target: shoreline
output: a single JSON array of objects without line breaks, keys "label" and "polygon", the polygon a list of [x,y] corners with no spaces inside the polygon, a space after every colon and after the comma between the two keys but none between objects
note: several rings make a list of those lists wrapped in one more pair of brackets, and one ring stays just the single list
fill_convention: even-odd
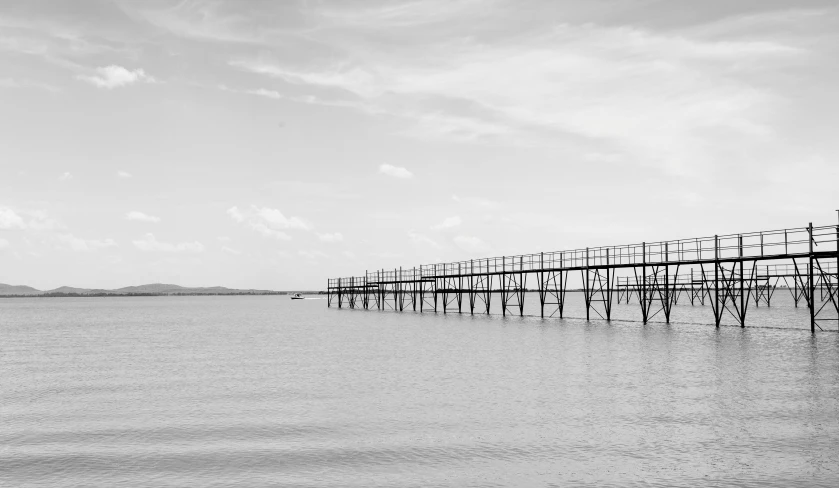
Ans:
[{"label": "shoreline", "polygon": [[65,293],[30,294],[0,295],[0,298],[79,298],[112,297],[116,298],[123,297],[154,297],[177,296],[279,296],[285,296],[297,293],[304,295],[326,295],[326,292],[315,291],[317,292],[251,292],[229,293],[127,293],[123,294],[107,293],[93,293],[89,294]]}]

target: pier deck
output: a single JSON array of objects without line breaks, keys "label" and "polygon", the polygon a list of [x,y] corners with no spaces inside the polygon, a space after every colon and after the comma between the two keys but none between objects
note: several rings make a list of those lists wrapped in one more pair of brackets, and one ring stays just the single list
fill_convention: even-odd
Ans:
[{"label": "pier deck", "polygon": [[663,241],[485,258],[385,270],[366,271],[363,276],[332,278],[328,280],[328,306],[420,312],[489,313],[494,296],[501,300],[501,313],[524,315],[525,293],[538,291],[541,317],[562,317],[571,276],[573,288],[583,291],[587,320],[595,316],[610,321],[613,300],[640,303],[642,321],[646,323],[660,312],[669,324],[673,305],[686,295],[693,304],[710,305],[717,328],[727,312],[744,328],[749,303],[770,305],[777,287],[789,288],[797,306],[803,300],[809,310],[811,331],[839,328],[839,225],[813,227],[812,223],[806,227]]}]

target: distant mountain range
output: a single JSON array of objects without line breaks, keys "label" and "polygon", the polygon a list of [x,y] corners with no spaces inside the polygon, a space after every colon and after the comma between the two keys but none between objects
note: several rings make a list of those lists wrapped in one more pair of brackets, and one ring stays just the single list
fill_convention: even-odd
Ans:
[{"label": "distant mountain range", "polygon": [[125,287],[111,290],[105,289],[92,289],[63,286],[52,290],[39,290],[28,286],[0,284],[0,296],[47,296],[80,295],[217,295],[240,294],[284,294],[288,293],[269,290],[245,289],[232,289],[224,287],[185,287],[177,285],[159,283]]}]

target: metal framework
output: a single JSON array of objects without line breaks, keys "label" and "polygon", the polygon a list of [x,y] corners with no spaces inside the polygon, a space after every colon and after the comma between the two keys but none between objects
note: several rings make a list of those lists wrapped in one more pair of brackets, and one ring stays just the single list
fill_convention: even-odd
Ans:
[{"label": "metal framework", "polygon": [[[328,279],[328,306],[384,310],[455,313],[489,313],[494,294],[500,297],[501,314],[523,315],[527,291],[538,291],[541,318],[563,317],[569,276],[579,277],[587,318],[611,319],[614,298],[618,303],[634,301],[640,304],[642,320],[645,324],[660,314],[669,324],[674,305],[685,295],[692,305],[710,305],[717,328],[727,313],[744,328],[749,304],[770,306],[777,287],[788,288],[797,306],[803,300],[809,310],[811,331],[825,330],[832,321],[839,330],[839,225],[813,227],[811,222],[807,227],[656,242],[496,257],[427,265],[418,268],[369,271],[360,276]],[[528,279],[538,287],[534,290],[527,290]]]}]

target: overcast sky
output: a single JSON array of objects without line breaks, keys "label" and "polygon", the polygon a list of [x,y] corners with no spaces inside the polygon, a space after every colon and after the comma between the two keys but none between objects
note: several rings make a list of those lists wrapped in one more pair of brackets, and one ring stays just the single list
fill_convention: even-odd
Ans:
[{"label": "overcast sky", "polygon": [[59,286],[116,287],[153,282],[281,289],[324,288],[327,277],[447,260],[747,231],[835,223],[839,199],[839,11],[835,1],[779,0],[379,1],[66,1],[2,0],[0,14],[0,282],[48,289]]}]

